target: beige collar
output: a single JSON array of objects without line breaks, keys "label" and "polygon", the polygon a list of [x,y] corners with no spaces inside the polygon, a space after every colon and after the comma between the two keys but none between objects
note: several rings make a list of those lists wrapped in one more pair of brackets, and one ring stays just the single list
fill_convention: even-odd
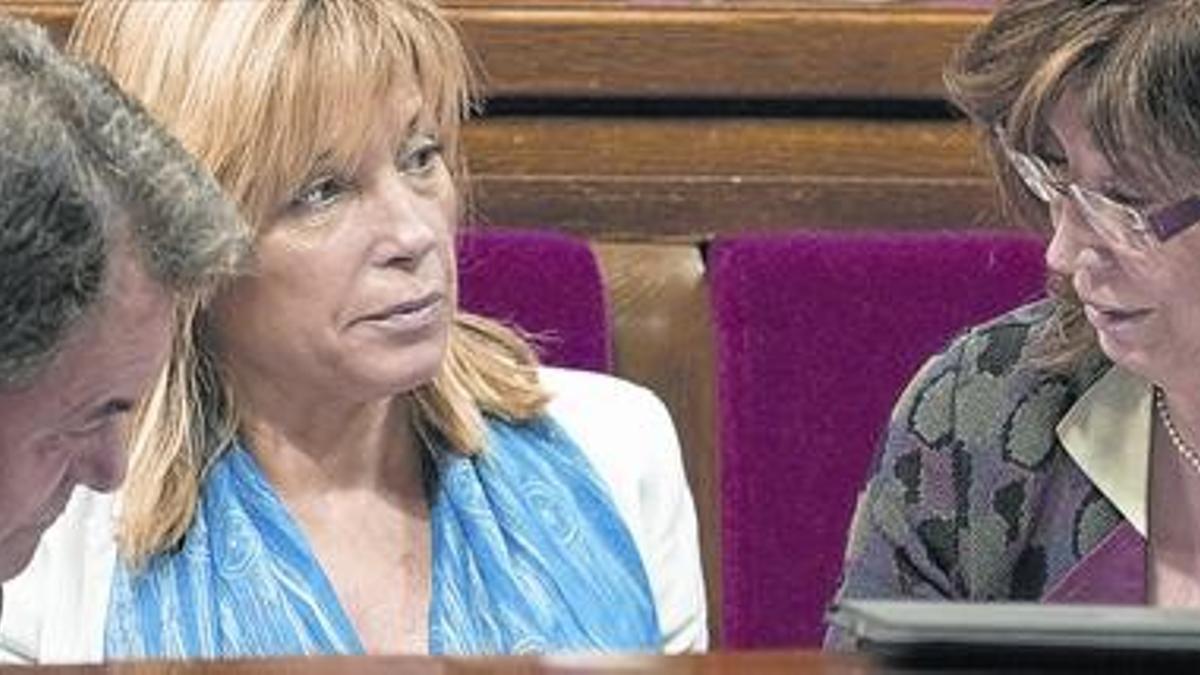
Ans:
[{"label": "beige collar", "polygon": [[1152,389],[1148,382],[1115,365],[1088,389],[1060,421],[1056,428],[1058,437],[1065,449],[1087,476],[1145,538],[1147,531],[1147,493],[1150,449]]}]

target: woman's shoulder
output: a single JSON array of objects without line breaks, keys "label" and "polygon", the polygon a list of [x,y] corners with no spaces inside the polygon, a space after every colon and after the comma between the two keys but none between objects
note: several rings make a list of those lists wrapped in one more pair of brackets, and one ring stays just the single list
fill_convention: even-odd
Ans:
[{"label": "woman's shoulder", "polygon": [[550,395],[549,411],[552,416],[564,415],[573,417],[578,414],[597,415],[616,415],[650,411],[664,408],[661,400],[648,388],[608,374],[581,370],[553,367],[541,367],[539,371],[539,380]]},{"label": "woman's shoulder", "polygon": [[887,457],[909,457],[914,447],[940,448],[963,447],[977,452],[1015,442],[1022,447],[1010,450],[1009,454],[1037,456],[1027,463],[1041,465],[1054,446],[1054,429],[1057,421],[1106,367],[1104,360],[1087,357],[1068,367],[1049,367],[1034,360],[1031,342],[1038,332],[1047,328],[1054,309],[1051,301],[1042,301],[1016,309],[964,331],[941,352],[926,361],[901,394],[892,412],[885,448]]},{"label": "woman's shoulder", "polygon": [[985,385],[998,396],[1023,398],[1032,390],[1039,390],[1049,385],[1062,389],[1065,395],[1078,394],[1094,381],[1109,365],[1101,358],[1086,355],[1070,365],[1052,367],[1034,357],[1040,338],[1049,330],[1053,330],[1051,320],[1055,311],[1054,300],[1045,299],[1022,306],[971,327],[949,342],[946,348],[928,360],[910,387],[944,380],[947,375],[952,375],[959,388]]},{"label": "woman's shoulder", "polygon": [[706,613],[703,578],[701,571],[695,507],[686,478],[680,445],[668,410],[656,394],[647,388],[607,374],[556,368],[542,368],[538,376],[551,397],[546,412],[576,443],[607,487],[642,556],[655,599],[665,652],[698,651],[707,647]]},{"label": "woman's shoulder", "polygon": [[562,427],[609,482],[623,483],[634,478],[653,465],[654,458],[667,454],[678,454],[679,450],[675,429],[666,407],[654,392],[642,386],[607,374],[562,368],[544,367],[539,371],[539,379],[550,396],[546,409],[547,416]]},{"label": "woman's shoulder", "polygon": [[653,391],[635,383],[607,374],[578,370],[546,367],[540,370],[539,377],[550,398],[546,410],[547,416],[564,429],[594,463],[605,473],[617,455],[621,457],[617,470],[623,473],[654,461],[666,454],[679,454],[679,446],[673,422],[665,405]]},{"label": "woman's shoulder", "polygon": [[908,457],[915,446],[933,449],[960,448],[977,456],[999,457],[985,449],[1004,447],[1004,458],[1023,458],[1024,466],[1046,466],[1044,460],[1053,453],[1056,422],[1108,366],[1102,357],[1085,356],[1068,366],[1049,366],[1036,360],[1033,342],[1039,331],[1047,329],[1054,310],[1052,301],[1046,300],[1018,308],[969,329],[926,362],[901,395],[892,413],[886,445],[887,455],[894,458]]},{"label": "woman's shoulder", "polygon": [[945,354],[958,358],[977,359],[975,366],[996,374],[1004,374],[1012,371],[1021,363],[1031,345],[1033,338],[1048,326],[1054,312],[1053,300],[1043,300],[1024,305],[970,327],[951,343]]}]

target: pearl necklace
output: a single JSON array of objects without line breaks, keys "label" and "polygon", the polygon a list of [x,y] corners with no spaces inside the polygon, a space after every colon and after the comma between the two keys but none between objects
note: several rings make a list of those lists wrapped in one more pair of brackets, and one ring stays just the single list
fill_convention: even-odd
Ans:
[{"label": "pearl necklace", "polygon": [[1165,397],[1161,389],[1155,386],[1153,393],[1155,407],[1171,442],[1177,452],[1189,463],[1193,470],[1200,474],[1200,454],[1185,442],[1172,421]]}]

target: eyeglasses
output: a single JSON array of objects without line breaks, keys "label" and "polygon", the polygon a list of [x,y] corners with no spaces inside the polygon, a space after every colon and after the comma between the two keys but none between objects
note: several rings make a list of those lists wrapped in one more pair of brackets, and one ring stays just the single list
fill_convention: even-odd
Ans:
[{"label": "eyeglasses", "polygon": [[1038,199],[1047,204],[1062,198],[1071,198],[1089,225],[1114,244],[1137,250],[1146,250],[1175,236],[1200,220],[1200,196],[1193,195],[1163,208],[1147,213],[1132,206],[1117,201],[1096,191],[1058,177],[1052,169],[1039,157],[1017,151],[1007,142],[1000,127],[996,127],[993,131],[1006,157],[1026,186]]}]

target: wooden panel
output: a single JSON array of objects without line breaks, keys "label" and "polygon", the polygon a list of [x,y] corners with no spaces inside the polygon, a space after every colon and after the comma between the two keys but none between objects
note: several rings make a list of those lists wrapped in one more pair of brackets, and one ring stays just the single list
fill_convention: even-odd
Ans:
[{"label": "wooden panel", "polygon": [[483,222],[517,226],[542,226],[602,239],[656,239],[697,241],[725,232],[782,230],[804,228],[926,229],[933,228],[998,227],[1002,225],[986,205],[993,201],[989,184],[940,181],[900,182],[873,180],[856,183],[833,182],[816,179],[741,181],[730,178],[637,180],[632,178],[539,180],[511,179],[479,180],[480,203]]},{"label": "wooden panel", "polygon": [[[953,47],[987,15],[977,2],[808,2],[792,0],[757,0],[714,2],[587,0],[452,0],[442,3],[458,22],[486,72],[488,96],[595,96],[913,98],[941,97],[941,69]],[[61,37],[67,33],[81,0],[2,0],[4,10],[46,23]]]},{"label": "wooden panel", "polygon": [[501,117],[478,120],[467,128],[467,142],[473,170],[478,174],[577,174],[581,173],[649,175],[707,174],[776,175],[826,175],[846,178],[865,175],[891,175],[908,179],[928,176],[975,177],[983,175],[974,153],[976,138],[969,125],[959,120],[858,120],[852,119],[672,118],[654,119],[620,118]]},{"label": "wooden panel", "polygon": [[[538,97],[538,117],[491,117],[471,126],[467,133],[478,202],[484,218],[509,225],[548,226],[600,237],[702,239],[722,231],[810,226],[923,228],[991,223],[992,188],[972,156],[972,143],[963,123],[951,120],[813,119],[802,101],[816,98],[929,99],[941,96],[940,69],[951,47],[986,15],[968,0],[891,2],[813,3],[800,0],[646,0],[453,0],[444,4],[458,18],[490,78],[489,94],[494,97]],[[621,115],[604,118],[555,117],[555,96],[592,96],[606,99],[696,97],[745,102],[734,118],[699,118],[685,106],[672,108],[679,116],[636,119]],[[0,0],[0,6],[66,31],[80,0]],[[751,96],[800,102],[784,117],[759,117]]]},{"label": "wooden panel", "polygon": [[489,96],[533,96],[927,98],[942,97],[941,70],[954,47],[987,16],[982,8],[941,3],[840,3],[750,2],[737,4],[566,2],[459,2],[446,2],[485,67]]},{"label": "wooden panel", "polygon": [[708,602],[710,640],[714,646],[720,635],[720,533],[718,455],[716,449],[714,352],[708,286],[700,247],[688,244],[604,243],[592,246],[601,262],[613,323],[614,373],[651,389],[663,400],[673,419],[679,438],[688,480],[695,501]]},{"label": "wooden panel", "polygon": [[470,125],[466,137],[478,209],[484,220],[509,225],[546,226],[601,238],[702,239],[720,232],[817,226],[860,228],[911,228],[992,225],[993,186],[977,156],[971,129],[962,121],[783,120],[739,119],[617,119],[495,118]]}]

